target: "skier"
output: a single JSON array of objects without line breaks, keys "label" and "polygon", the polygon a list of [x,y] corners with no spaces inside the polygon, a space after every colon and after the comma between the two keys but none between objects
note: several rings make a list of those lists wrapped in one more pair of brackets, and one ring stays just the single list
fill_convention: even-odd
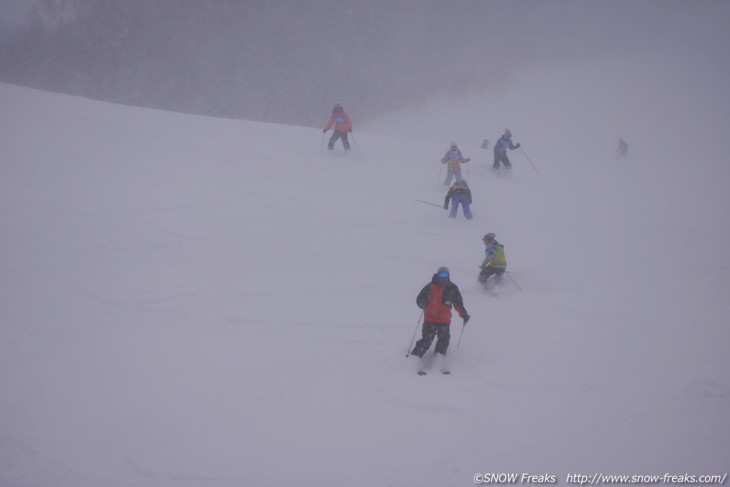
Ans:
[{"label": "skier", "polygon": [[446,195],[444,203],[444,209],[448,211],[449,203],[451,199],[452,207],[449,217],[456,219],[459,204],[461,204],[465,218],[469,220],[472,219],[472,214],[470,210],[470,206],[472,202],[471,192],[466,181],[460,179],[455,182]]},{"label": "skier", "polygon": [[452,142],[449,150],[441,160],[442,164],[447,164],[447,177],[444,183],[445,186],[449,186],[453,177],[457,181],[462,179],[460,163],[469,163],[470,158],[464,158],[456,143]]},{"label": "skier", "polygon": [[504,250],[504,246],[496,240],[496,234],[489,232],[482,239],[485,245],[485,257],[480,267],[481,271],[478,279],[485,289],[488,288],[488,278],[494,275],[494,282],[498,285],[502,285],[502,278],[507,266]]},{"label": "skier", "polygon": [[347,134],[352,132],[352,123],[350,117],[344,110],[340,103],[335,103],[330,117],[326,127],[322,130],[325,134],[334,124],[334,131],[328,143],[328,149],[333,151],[335,142],[341,138],[345,151],[350,151],[350,146]]},{"label": "skier", "polygon": [[618,146],[615,152],[617,153],[616,159],[617,158],[627,159],[628,148],[627,143],[622,139],[624,138],[620,138],[618,144]]},{"label": "skier", "polygon": [[[463,304],[463,299],[457,286],[450,281],[450,275],[448,267],[440,267],[433,276],[431,282],[424,287],[417,296],[416,303],[423,311],[424,315],[422,329],[422,338],[417,341],[412,353],[421,359],[421,366],[424,366],[423,357],[430,347],[435,337],[437,337],[437,342],[434,351],[434,356],[442,362],[444,368],[443,360],[448,348],[450,337],[451,307],[455,309],[463,320],[465,325],[471,319]],[[426,374],[421,369],[418,374]],[[448,373],[445,367],[441,372]]]},{"label": "skier", "polygon": [[513,150],[521,147],[520,142],[513,146],[511,138],[512,136],[510,129],[506,129],[504,133],[494,146],[494,159],[493,170],[498,171],[501,162],[507,169],[511,169],[511,163],[507,156],[507,149]]},{"label": "skier", "polygon": [[483,139],[482,143],[480,147],[481,149],[488,150],[489,144],[489,143],[488,139]]}]

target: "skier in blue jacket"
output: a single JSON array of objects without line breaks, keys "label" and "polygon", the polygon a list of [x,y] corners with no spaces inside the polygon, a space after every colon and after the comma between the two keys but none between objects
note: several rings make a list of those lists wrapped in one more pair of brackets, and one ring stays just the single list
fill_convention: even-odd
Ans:
[{"label": "skier in blue jacket", "polygon": [[499,170],[500,161],[507,169],[511,169],[511,163],[507,155],[507,149],[513,150],[520,147],[520,143],[513,145],[511,138],[512,136],[510,129],[506,129],[504,133],[494,146],[494,159],[493,170]]}]

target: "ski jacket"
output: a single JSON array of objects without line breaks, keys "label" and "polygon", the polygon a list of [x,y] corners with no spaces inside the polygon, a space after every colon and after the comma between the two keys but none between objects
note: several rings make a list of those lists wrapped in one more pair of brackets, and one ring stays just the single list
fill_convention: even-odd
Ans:
[{"label": "ski jacket", "polygon": [[417,296],[416,304],[424,311],[424,322],[430,322],[448,324],[451,322],[451,310],[452,306],[458,313],[460,317],[465,318],[468,314],[463,304],[463,299],[457,286],[449,280],[443,287],[434,273],[431,283],[427,284]]},{"label": "ski jacket", "polygon": [[458,167],[458,163],[464,163],[469,162],[470,159],[465,159],[462,154],[460,150],[454,150],[456,151],[448,150],[445,155],[440,162],[448,164],[448,170],[455,171]]},{"label": "ski jacket", "polygon": [[325,131],[330,129],[334,124],[334,130],[337,132],[348,132],[352,126],[351,120],[349,116],[342,108],[338,110],[334,111],[329,119],[327,126],[325,127]]},{"label": "ski jacket", "polygon": [[484,266],[488,266],[499,269],[506,269],[507,264],[503,245],[496,241],[494,241],[484,249],[486,256],[482,264]]},{"label": "ski jacket", "polygon": [[444,206],[447,207],[448,205],[449,199],[458,195],[465,195],[470,205],[472,204],[472,198],[470,189],[465,185],[457,182],[450,188],[445,198]]},{"label": "ski jacket", "polygon": [[519,148],[513,144],[511,138],[507,138],[502,136],[494,146],[494,154],[497,155],[506,153],[508,148],[512,150]]}]

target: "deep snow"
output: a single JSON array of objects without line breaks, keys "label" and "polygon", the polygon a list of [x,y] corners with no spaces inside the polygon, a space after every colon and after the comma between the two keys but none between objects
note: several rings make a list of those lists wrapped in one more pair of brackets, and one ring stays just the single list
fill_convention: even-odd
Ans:
[{"label": "deep snow", "polygon": [[[355,115],[354,151],[346,156],[321,151],[321,129],[216,119],[121,106],[1,85],[0,206],[0,486],[469,486],[479,472],[552,474],[563,485],[569,473],[644,474],[725,474],[730,456],[730,361],[727,356],[730,279],[726,110],[673,65],[647,66],[614,60],[592,66],[548,68],[523,76],[513,89],[489,96],[442,101],[360,125]],[[439,265],[449,266],[472,317],[457,351],[461,322],[455,319],[449,356],[453,375],[416,376],[414,359],[404,357],[420,316],[414,297]],[[442,204],[446,189],[439,184],[439,160],[453,139],[472,162],[464,170],[474,194],[475,220],[448,219],[445,211],[415,200]],[[496,232],[522,291],[508,284],[496,298],[485,295],[475,283],[486,231]],[[515,169],[511,178],[496,178],[489,170],[492,152],[478,148],[484,137],[492,144],[507,126],[524,148],[510,153]],[[613,152],[620,135],[629,142],[629,160],[616,160]]]}]

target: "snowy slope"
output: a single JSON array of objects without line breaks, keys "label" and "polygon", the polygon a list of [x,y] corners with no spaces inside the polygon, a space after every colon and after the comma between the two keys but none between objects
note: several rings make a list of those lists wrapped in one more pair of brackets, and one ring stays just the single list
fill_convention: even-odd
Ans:
[{"label": "snowy slope", "polygon": [[[726,148],[727,117],[699,91],[667,69],[637,70],[629,80],[610,66],[548,69],[527,76],[509,92],[466,100],[444,100],[355,127],[356,150],[346,156],[322,152],[319,129],[207,118],[114,105],[1,85],[0,148],[0,486],[468,486],[478,472],[552,474],[563,484],[568,474],[715,474],[727,471],[730,395],[727,357],[730,275]],[[439,265],[449,266],[472,317],[457,351],[460,321],[452,327],[451,376],[416,376],[414,359],[405,357],[420,315],[414,297]],[[474,196],[475,220],[449,220],[443,210],[415,200],[444,203],[438,161],[452,139],[472,161],[466,171]],[[475,281],[486,231],[497,232],[522,291],[509,285],[495,299],[482,293]],[[478,148],[483,138],[493,141],[508,126],[526,151],[513,151],[514,176],[498,179],[488,170],[492,153]],[[613,151],[620,135],[630,143],[629,161],[615,161]],[[703,136],[689,159],[676,145]]]}]

